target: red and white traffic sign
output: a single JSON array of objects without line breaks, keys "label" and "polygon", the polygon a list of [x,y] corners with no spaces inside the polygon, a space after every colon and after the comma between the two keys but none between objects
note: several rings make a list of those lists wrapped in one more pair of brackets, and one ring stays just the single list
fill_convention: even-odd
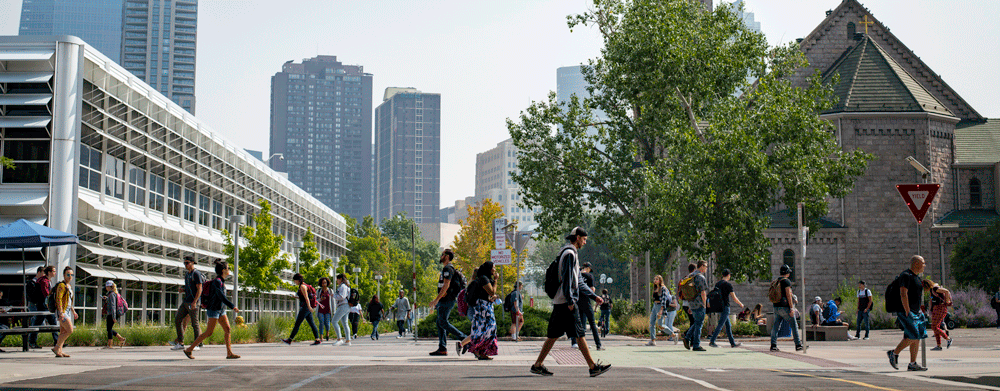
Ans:
[{"label": "red and white traffic sign", "polygon": [[942,184],[898,184],[896,188],[914,217],[918,224],[921,223],[926,214],[929,210],[933,200],[940,188]]}]

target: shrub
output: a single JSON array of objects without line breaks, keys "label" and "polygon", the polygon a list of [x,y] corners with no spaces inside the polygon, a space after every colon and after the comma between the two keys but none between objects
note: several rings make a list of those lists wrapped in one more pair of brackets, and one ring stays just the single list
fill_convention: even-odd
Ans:
[{"label": "shrub", "polygon": [[953,304],[952,313],[959,325],[972,328],[985,327],[991,326],[996,317],[996,313],[990,305],[990,300],[992,296],[982,289],[977,287],[967,287],[952,292],[952,298]]},{"label": "shrub", "polygon": [[762,336],[766,334],[761,333],[760,329],[755,322],[741,321],[737,321],[733,326],[733,330],[734,335],[747,336]]},{"label": "shrub", "polygon": [[648,337],[649,320],[648,317],[636,314],[634,314],[629,317],[612,322],[611,333],[629,336],[644,336]]},{"label": "shrub", "polygon": [[278,325],[277,318],[271,315],[263,315],[256,324],[251,326],[256,333],[256,340],[259,342],[275,342],[280,331]]},{"label": "shrub", "polygon": [[611,316],[614,321],[619,321],[623,319],[630,319],[634,315],[647,316],[647,309],[644,301],[640,300],[633,303],[627,300],[621,299],[616,301],[615,301],[611,311]]}]

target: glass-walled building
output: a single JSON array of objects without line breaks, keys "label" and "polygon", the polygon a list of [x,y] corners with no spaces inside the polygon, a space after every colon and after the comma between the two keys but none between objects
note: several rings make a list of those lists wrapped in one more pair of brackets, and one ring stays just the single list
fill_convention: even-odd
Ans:
[{"label": "glass-walled building", "polygon": [[19,28],[19,35],[43,36],[70,35],[79,37],[115,62],[119,62],[122,45],[123,0],[23,0]]},{"label": "glass-walled building", "polygon": [[[112,278],[123,288],[130,305],[128,321],[162,322],[171,320],[178,304],[184,256],[193,256],[207,277],[215,276],[211,264],[215,258],[224,258],[222,229],[230,228],[229,216],[246,215],[251,222],[261,198],[270,202],[274,217],[273,230],[287,239],[282,251],[293,252],[292,244],[312,228],[321,255],[336,260],[346,252],[345,219],[237,146],[216,135],[206,125],[153,88],[76,37],[0,37],[0,152],[14,161],[15,168],[0,171],[0,225],[24,218],[79,235],[80,245],[25,250],[26,270],[21,269],[21,251],[0,251],[0,287],[10,302],[20,302],[22,273],[34,274],[35,267],[46,264],[77,269],[76,304],[86,322],[94,322],[101,311],[97,304],[104,281]],[[245,300],[247,295],[241,292],[239,305],[250,321],[261,312],[293,313],[295,295],[286,291],[262,292],[262,300]],[[291,280],[291,271],[283,272],[282,279]]]}]

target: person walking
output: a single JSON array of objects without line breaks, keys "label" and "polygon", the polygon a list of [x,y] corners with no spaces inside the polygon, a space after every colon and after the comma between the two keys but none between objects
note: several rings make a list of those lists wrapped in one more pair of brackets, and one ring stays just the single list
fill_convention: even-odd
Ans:
[{"label": "person walking", "polygon": [[366,312],[368,313],[368,318],[372,325],[372,332],[370,336],[372,340],[379,340],[379,335],[378,326],[382,319],[384,306],[381,303],[377,294],[371,297],[371,299],[367,306]]},{"label": "person walking", "polygon": [[478,360],[492,360],[491,356],[495,356],[498,351],[496,331],[497,327],[493,303],[498,299],[496,282],[498,277],[498,273],[492,261],[486,261],[478,268],[474,280],[470,285],[466,300],[471,303],[471,340],[467,348]]},{"label": "person walking", "polygon": [[68,358],[69,356],[63,352],[63,347],[66,340],[74,331],[73,322],[78,318],[78,314],[75,312],[73,299],[74,293],[72,286],[74,274],[74,269],[68,266],[63,269],[63,280],[57,283],[53,293],[54,297],[55,311],[59,328],[59,335],[52,350],[56,357]]},{"label": "person walking", "polygon": [[730,281],[732,272],[728,269],[724,269],[722,273],[722,279],[716,283],[715,288],[720,290],[723,303],[723,308],[719,315],[719,321],[711,337],[709,347],[718,347],[715,342],[720,332],[725,328],[726,333],[732,348],[741,346],[741,344],[735,341],[732,331],[732,327],[729,316],[731,312],[731,303],[735,302],[741,309],[746,308],[738,298]]},{"label": "person walking", "polygon": [[520,342],[519,333],[524,324],[523,307],[523,298],[521,293],[522,285],[521,281],[517,281],[512,291],[508,295],[506,303],[509,303],[510,309],[511,322],[510,333],[513,342]]},{"label": "person walking", "polygon": [[786,322],[790,327],[792,333],[796,351],[802,351],[804,348],[790,307],[795,304],[791,290],[791,282],[789,279],[792,269],[789,265],[783,264],[779,270],[780,278],[771,285],[780,291],[780,300],[773,304],[775,317],[775,321],[771,328],[771,334],[770,351],[778,353],[777,340],[782,321]]},{"label": "person walking", "polygon": [[[336,306],[332,320],[334,329],[337,332],[338,340],[332,345],[337,346],[344,345],[351,346],[352,334],[352,330],[348,320],[348,314],[352,311],[348,301],[352,291],[348,285],[346,276],[341,273],[336,276],[336,281],[337,287],[335,291],[334,299]],[[356,334],[357,327],[355,322],[354,329]],[[343,334],[341,334],[341,326],[343,329]]]},{"label": "person walking", "polygon": [[898,371],[898,364],[899,354],[905,349],[910,348],[910,362],[907,368],[908,371],[924,371],[928,369],[921,366],[916,362],[920,340],[926,337],[926,333],[920,333],[916,323],[925,319],[921,311],[923,295],[922,283],[919,276],[924,270],[926,264],[923,256],[915,255],[910,260],[910,267],[902,272],[897,278],[893,285],[897,287],[900,301],[899,307],[886,309],[896,310],[897,321],[902,327],[904,332],[903,337],[897,347],[887,352],[890,365]]},{"label": "person walking", "polygon": [[590,263],[586,262],[581,265],[581,277],[589,293],[583,295],[587,299],[582,301],[580,307],[582,317],[586,319],[595,341],[596,350],[604,350],[600,339],[599,330],[596,324],[592,301],[596,302],[597,296],[595,288],[595,279],[592,274],[592,267]]},{"label": "person walking", "polygon": [[[558,263],[559,287],[552,299],[553,309],[549,319],[547,337],[536,361],[530,369],[530,373],[547,376],[554,375],[542,364],[558,339],[564,334],[571,339],[577,339],[579,348],[589,368],[590,377],[596,377],[608,371],[612,365],[595,362],[592,358],[585,338],[586,334],[578,309],[580,290],[580,272],[578,260],[578,250],[586,244],[587,238],[587,232],[579,227],[574,227],[566,237],[567,242],[558,255]],[[602,299],[598,298],[598,304],[603,303]]]},{"label": "person walking", "polygon": [[445,249],[440,258],[440,262],[444,265],[440,274],[438,285],[438,295],[428,304],[436,309],[436,323],[439,341],[438,349],[429,354],[433,356],[447,356],[447,335],[449,332],[458,337],[457,339],[462,340],[466,338],[466,334],[460,331],[449,322],[448,318],[456,303],[457,294],[464,288],[464,278],[451,265],[455,255],[451,249]]},{"label": "person walking", "polygon": [[314,336],[314,342],[309,346],[315,346],[321,344],[321,337],[312,315],[315,310],[311,302],[315,294],[315,290],[310,292],[309,286],[304,283],[304,278],[301,274],[297,273],[293,277],[293,281],[297,286],[296,294],[299,305],[296,320],[292,330],[288,338],[281,340],[286,344],[291,344],[297,334],[300,326],[303,321],[307,321]]},{"label": "person walking", "polygon": [[[361,317],[362,308],[359,302],[350,307],[348,317],[350,325],[349,327],[353,332],[352,339],[357,339],[357,332]],[[333,325],[336,326],[336,323]]]},{"label": "person walking", "polygon": [[693,277],[694,295],[689,302],[691,314],[691,326],[685,334],[685,348],[695,351],[706,351],[700,344],[700,340],[707,308],[707,296],[708,284],[705,275],[707,271],[707,261],[703,260],[699,260],[695,271],[687,277]]},{"label": "person walking", "polygon": [[661,304],[663,308],[663,316],[661,319],[661,327],[668,335],[667,341],[671,341],[675,344],[679,343],[680,338],[677,334],[674,324],[678,310],[680,307],[677,296],[672,294],[666,284],[664,284],[665,290],[665,296],[661,298]]},{"label": "person walking", "polygon": [[396,300],[393,306],[398,332],[397,339],[405,337],[407,321],[410,317],[410,312],[411,310],[409,300],[405,295],[406,291],[401,289],[399,292],[399,296]]},{"label": "person walking", "polygon": [[602,338],[606,338],[607,334],[609,333],[610,327],[610,317],[613,304],[612,298],[610,296],[607,289],[602,289],[602,293],[601,297],[603,302],[600,306],[601,315],[600,318],[600,323],[601,333]]},{"label": "person walking", "polygon": [[948,307],[953,305],[950,291],[933,282],[929,279],[924,279],[922,283],[924,290],[930,293],[931,299],[931,322],[935,336],[936,342],[936,347],[931,349],[937,351],[942,350],[941,341],[943,336],[946,340],[949,349],[953,341],[950,336],[950,332],[942,328],[942,323],[948,312]]},{"label": "person walking", "polygon": [[872,292],[866,287],[866,283],[863,279],[858,282],[857,305],[857,331],[855,335],[855,339],[860,338],[860,333],[863,326],[866,333],[865,334],[864,340],[868,340],[871,326],[870,313],[874,302]]},{"label": "person walking", "polygon": [[334,294],[334,290],[330,286],[330,280],[326,277],[319,278],[319,289],[317,292],[317,304],[318,302],[317,316],[319,323],[319,332],[325,339],[327,342],[329,339],[329,334],[331,326],[332,315],[331,310],[335,302],[333,298]]},{"label": "person walking", "polygon": [[[34,316],[31,322],[31,326],[39,326],[44,324],[53,325],[58,325],[57,318],[54,309],[47,307],[47,297],[52,293],[53,282],[56,277],[57,271],[55,266],[48,265],[42,268],[42,274],[35,281],[35,292],[34,299],[37,302],[29,303],[29,310],[32,310],[32,304],[35,311],[49,311],[54,313],[50,315]],[[29,346],[33,349],[38,349],[42,348],[37,344],[37,333],[32,333],[28,335],[29,341]],[[58,339],[58,331],[51,334],[54,345]]]},{"label": "person walking", "polygon": [[106,348],[109,349],[113,348],[113,341],[117,340],[120,346],[124,346],[126,338],[117,333],[113,328],[118,319],[120,309],[119,302],[119,295],[116,284],[111,280],[105,281],[105,290],[107,294],[102,297],[103,301],[103,305],[102,312],[106,315],[105,319],[107,332],[107,343]]},{"label": "person walking", "polygon": [[667,294],[665,293],[666,289],[661,275],[656,275],[653,281],[652,298],[653,300],[651,310],[649,316],[649,329],[650,339],[647,344],[647,346],[656,346],[655,340],[656,338],[658,327],[661,323],[659,319],[663,314],[663,301]]},{"label": "person walking", "polygon": [[196,262],[194,258],[187,256],[183,258],[184,270],[184,284],[183,288],[184,292],[182,302],[178,308],[174,323],[175,325],[176,338],[172,350],[179,350],[184,349],[183,341],[184,331],[184,319],[190,316],[190,322],[195,338],[201,334],[199,321],[201,308],[200,301],[203,291],[203,284],[206,280],[200,271],[195,269]]},{"label": "person walking", "polygon": [[[684,294],[681,288],[681,283],[679,280],[676,292],[680,299],[682,308],[686,316],[685,318],[689,326],[689,328],[691,324],[692,318],[690,307],[691,298],[684,297]],[[688,275],[693,274],[698,267],[693,263],[689,263],[688,268]],[[681,279],[682,282],[685,279]]]},{"label": "person walking", "polygon": [[[230,274],[230,270],[227,263],[217,258],[214,267],[215,268],[216,278],[212,280],[209,286],[209,291],[202,300],[206,300],[208,322],[206,330],[196,338],[188,348],[183,350],[184,354],[190,359],[194,359],[193,352],[203,341],[212,335],[217,324],[221,326],[224,332],[224,341],[227,353],[227,359],[238,359],[241,357],[233,353],[231,347],[231,327],[225,310],[222,305],[224,305],[232,309],[235,313],[239,313],[239,309],[228,299],[224,283],[224,281]],[[196,322],[196,318],[192,315],[192,322]]]}]

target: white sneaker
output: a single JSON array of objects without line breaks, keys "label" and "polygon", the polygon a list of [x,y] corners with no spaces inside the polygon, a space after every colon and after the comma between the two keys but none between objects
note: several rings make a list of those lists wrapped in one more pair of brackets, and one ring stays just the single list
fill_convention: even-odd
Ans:
[{"label": "white sneaker", "polygon": [[200,350],[200,346],[195,346],[193,350],[194,351],[198,351]]},{"label": "white sneaker", "polygon": [[351,341],[348,341],[344,344],[347,346],[352,346],[352,345]]},{"label": "white sneaker", "polygon": [[177,350],[181,350],[185,348],[184,345],[179,344],[175,342],[173,348],[172,346],[171,350],[175,351]]},{"label": "white sneaker", "polygon": [[334,344],[333,342],[333,346],[340,346],[345,344],[344,340],[337,340]]}]

